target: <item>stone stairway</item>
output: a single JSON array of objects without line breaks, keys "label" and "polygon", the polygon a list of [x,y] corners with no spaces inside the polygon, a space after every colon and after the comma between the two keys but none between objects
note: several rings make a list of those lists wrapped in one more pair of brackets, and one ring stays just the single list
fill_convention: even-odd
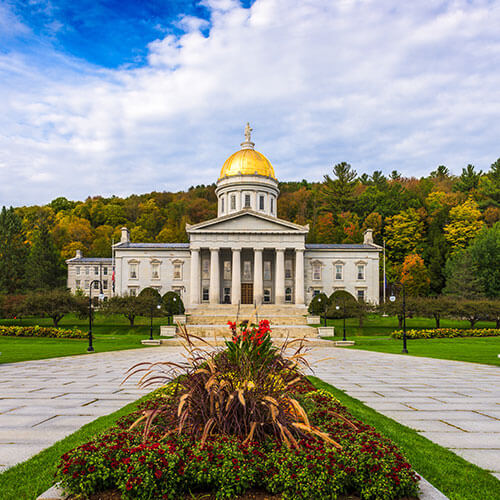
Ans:
[{"label": "stone stairway", "polygon": [[306,320],[307,310],[305,306],[287,305],[261,305],[256,309],[250,305],[242,305],[238,310],[238,306],[222,304],[215,306],[205,305],[190,309],[187,313],[187,328],[190,333],[202,337],[229,337],[231,333],[228,326],[228,321],[239,321],[248,320],[254,323],[258,320],[265,319],[269,320],[273,338],[300,338],[304,337],[311,338],[318,338],[317,329],[308,326]]}]

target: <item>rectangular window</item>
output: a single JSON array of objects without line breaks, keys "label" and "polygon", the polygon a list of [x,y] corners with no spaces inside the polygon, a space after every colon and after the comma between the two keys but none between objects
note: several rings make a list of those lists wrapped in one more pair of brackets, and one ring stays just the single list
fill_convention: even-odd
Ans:
[{"label": "rectangular window", "polygon": [[231,210],[235,210],[236,208],[236,197],[235,195],[231,195],[231,199],[230,197],[231,203]]},{"label": "rectangular window", "polygon": [[207,287],[203,287],[202,294],[202,299],[205,303],[206,302],[209,300],[209,288]]},{"label": "rectangular window", "polygon": [[129,277],[132,279],[137,279],[138,277],[138,264],[136,263],[133,263],[129,264]]},{"label": "rectangular window", "polygon": [[244,261],[243,264],[243,279],[248,281],[252,279],[251,268],[251,262],[249,261]]},{"label": "rectangular window", "polygon": [[343,265],[341,264],[336,264],[335,267],[335,279],[337,280],[341,280],[344,278],[342,277],[343,271]]},{"label": "rectangular window", "polygon": [[247,193],[244,197],[245,202],[244,204],[245,208],[250,208],[251,206],[251,196],[248,194]]},{"label": "rectangular window", "polygon": [[76,280],[75,284],[77,289],[80,289],[81,283],[81,281],[80,280]]},{"label": "rectangular window", "polygon": [[76,269],[76,275],[80,275],[80,266],[77,266]]},{"label": "rectangular window", "polygon": [[229,287],[225,287],[223,290],[223,303],[226,304],[230,304],[231,302],[231,298],[230,289]]},{"label": "rectangular window", "polygon": [[158,263],[151,263],[151,278],[154,279],[160,279],[160,264]]},{"label": "rectangular window", "polygon": [[225,202],[224,198],[222,198],[221,203],[221,213],[224,213],[225,206],[223,205],[225,205],[224,202]]},{"label": "rectangular window", "polygon": [[285,261],[285,279],[291,279],[292,277],[292,261],[288,259],[286,260]]},{"label": "rectangular window", "polygon": [[314,289],[313,292],[313,297],[314,297],[320,294],[320,290],[318,289]]},{"label": "rectangular window", "polygon": [[182,264],[180,263],[175,263],[174,266],[174,271],[173,278],[177,280],[183,279],[182,278]]},{"label": "rectangular window", "polygon": [[321,280],[321,264],[319,263],[314,263],[313,266],[313,280]]},{"label": "rectangular window", "polygon": [[97,290],[100,288],[99,283],[98,281],[94,281],[93,286],[94,289]]},{"label": "rectangular window", "polygon": [[108,280],[103,280],[103,289],[106,290],[108,289]]},{"label": "rectangular window", "polygon": [[365,299],[365,291],[363,290],[357,290],[357,297],[358,301],[364,301]]},{"label": "rectangular window", "polygon": [[129,295],[133,297],[137,296],[137,292],[136,288],[129,288]]},{"label": "rectangular window", "polygon": [[291,287],[287,287],[285,290],[285,302],[289,302],[288,303],[292,302],[292,289]]},{"label": "rectangular window", "polygon": [[88,275],[90,274],[90,269],[87,265],[85,268],[85,274]]},{"label": "rectangular window", "polygon": [[88,289],[89,287],[90,282],[89,280],[85,280],[85,289]]},{"label": "rectangular window", "polygon": [[202,260],[202,279],[209,279],[210,277],[210,263],[209,259],[206,258]]},{"label": "rectangular window", "polygon": [[271,290],[269,289],[264,289],[264,293],[263,300],[264,303],[270,303],[271,301]]},{"label": "rectangular window", "polygon": [[364,280],[365,278],[365,266],[363,265],[358,265],[357,268],[357,279],[360,280]]},{"label": "rectangular window", "polygon": [[96,276],[99,275],[99,268],[100,267],[96,266],[94,268],[94,273]]},{"label": "rectangular window", "polygon": [[271,268],[271,261],[264,261],[264,281],[269,281],[272,279]]},{"label": "rectangular window", "polygon": [[274,212],[274,198],[271,198],[270,201],[270,211],[272,215]]},{"label": "rectangular window", "polygon": [[103,267],[103,275],[106,275],[104,276],[108,275],[108,267]]},{"label": "rectangular window", "polygon": [[226,280],[231,280],[232,276],[231,275],[231,262],[229,261],[224,261],[223,268],[223,279]]},{"label": "rectangular window", "polygon": [[264,210],[265,198],[263,195],[260,195],[259,200],[259,208],[260,210]]}]

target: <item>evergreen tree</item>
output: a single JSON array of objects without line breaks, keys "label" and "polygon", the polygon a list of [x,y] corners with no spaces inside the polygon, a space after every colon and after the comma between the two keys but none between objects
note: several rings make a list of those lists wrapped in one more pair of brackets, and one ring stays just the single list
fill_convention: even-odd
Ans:
[{"label": "evergreen tree", "polygon": [[454,254],[448,260],[445,268],[446,282],[446,286],[442,293],[466,299],[475,299],[484,297],[484,288],[481,281],[477,276],[477,272],[471,255],[465,250],[460,250]]},{"label": "evergreen tree", "polygon": [[475,167],[470,163],[467,167],[462,169],[462,173],[454,186],[454,190],[463,192],[468,193],[472,190],[478,188],[479,181],[482,175],[482,171],[476,172]]},{"label": "evergreen tree", "polygon": [[24,285],[25,268],[27,253],[27,246],[25,242],[25,236],[22,227],[22,222],[11,206],[8,210],[4,205],[0,213],[0,291],[5,291],[9,293],[15,293],[22,289]]},{"label": "evergreen tree", "polygon": [[51,289],[59,287],[64,284],[64,279],[65,271],[60,253],[56,247],[48,226],[45,221],[41,221],[37,229],[34,234],[33,242],[27,259],[26,276],[26,281],[31,289]]},{"label": "evergreen tree", "polygon": [[356,179],[357,174],[348,163],[343,162],[333,167],[333,174],[337,178],[333,179],[328,175],[324,175],[324,181],[321,192],[321,196],[322,208],[326,211],[336,214],[350,210],[354,202],[354,191],[358,182]]}]

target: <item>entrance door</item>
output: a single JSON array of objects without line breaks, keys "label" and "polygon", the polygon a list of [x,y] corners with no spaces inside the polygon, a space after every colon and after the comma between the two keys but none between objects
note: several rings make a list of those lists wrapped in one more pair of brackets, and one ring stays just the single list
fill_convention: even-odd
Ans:
[{"label": "entrance door", "polygon": [[244,304],[253,304],[253,283],[242,283],[241,286],[241,303]]}]

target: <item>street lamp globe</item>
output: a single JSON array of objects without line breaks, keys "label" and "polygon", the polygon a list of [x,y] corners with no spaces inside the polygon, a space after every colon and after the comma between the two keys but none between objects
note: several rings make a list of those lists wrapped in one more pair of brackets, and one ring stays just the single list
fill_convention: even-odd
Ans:
[{"label": "street lamp globe", "polygon": [[394,295],[391,295],[389,298],[390,301],[393,302],[397,299],[396,298]]}]

